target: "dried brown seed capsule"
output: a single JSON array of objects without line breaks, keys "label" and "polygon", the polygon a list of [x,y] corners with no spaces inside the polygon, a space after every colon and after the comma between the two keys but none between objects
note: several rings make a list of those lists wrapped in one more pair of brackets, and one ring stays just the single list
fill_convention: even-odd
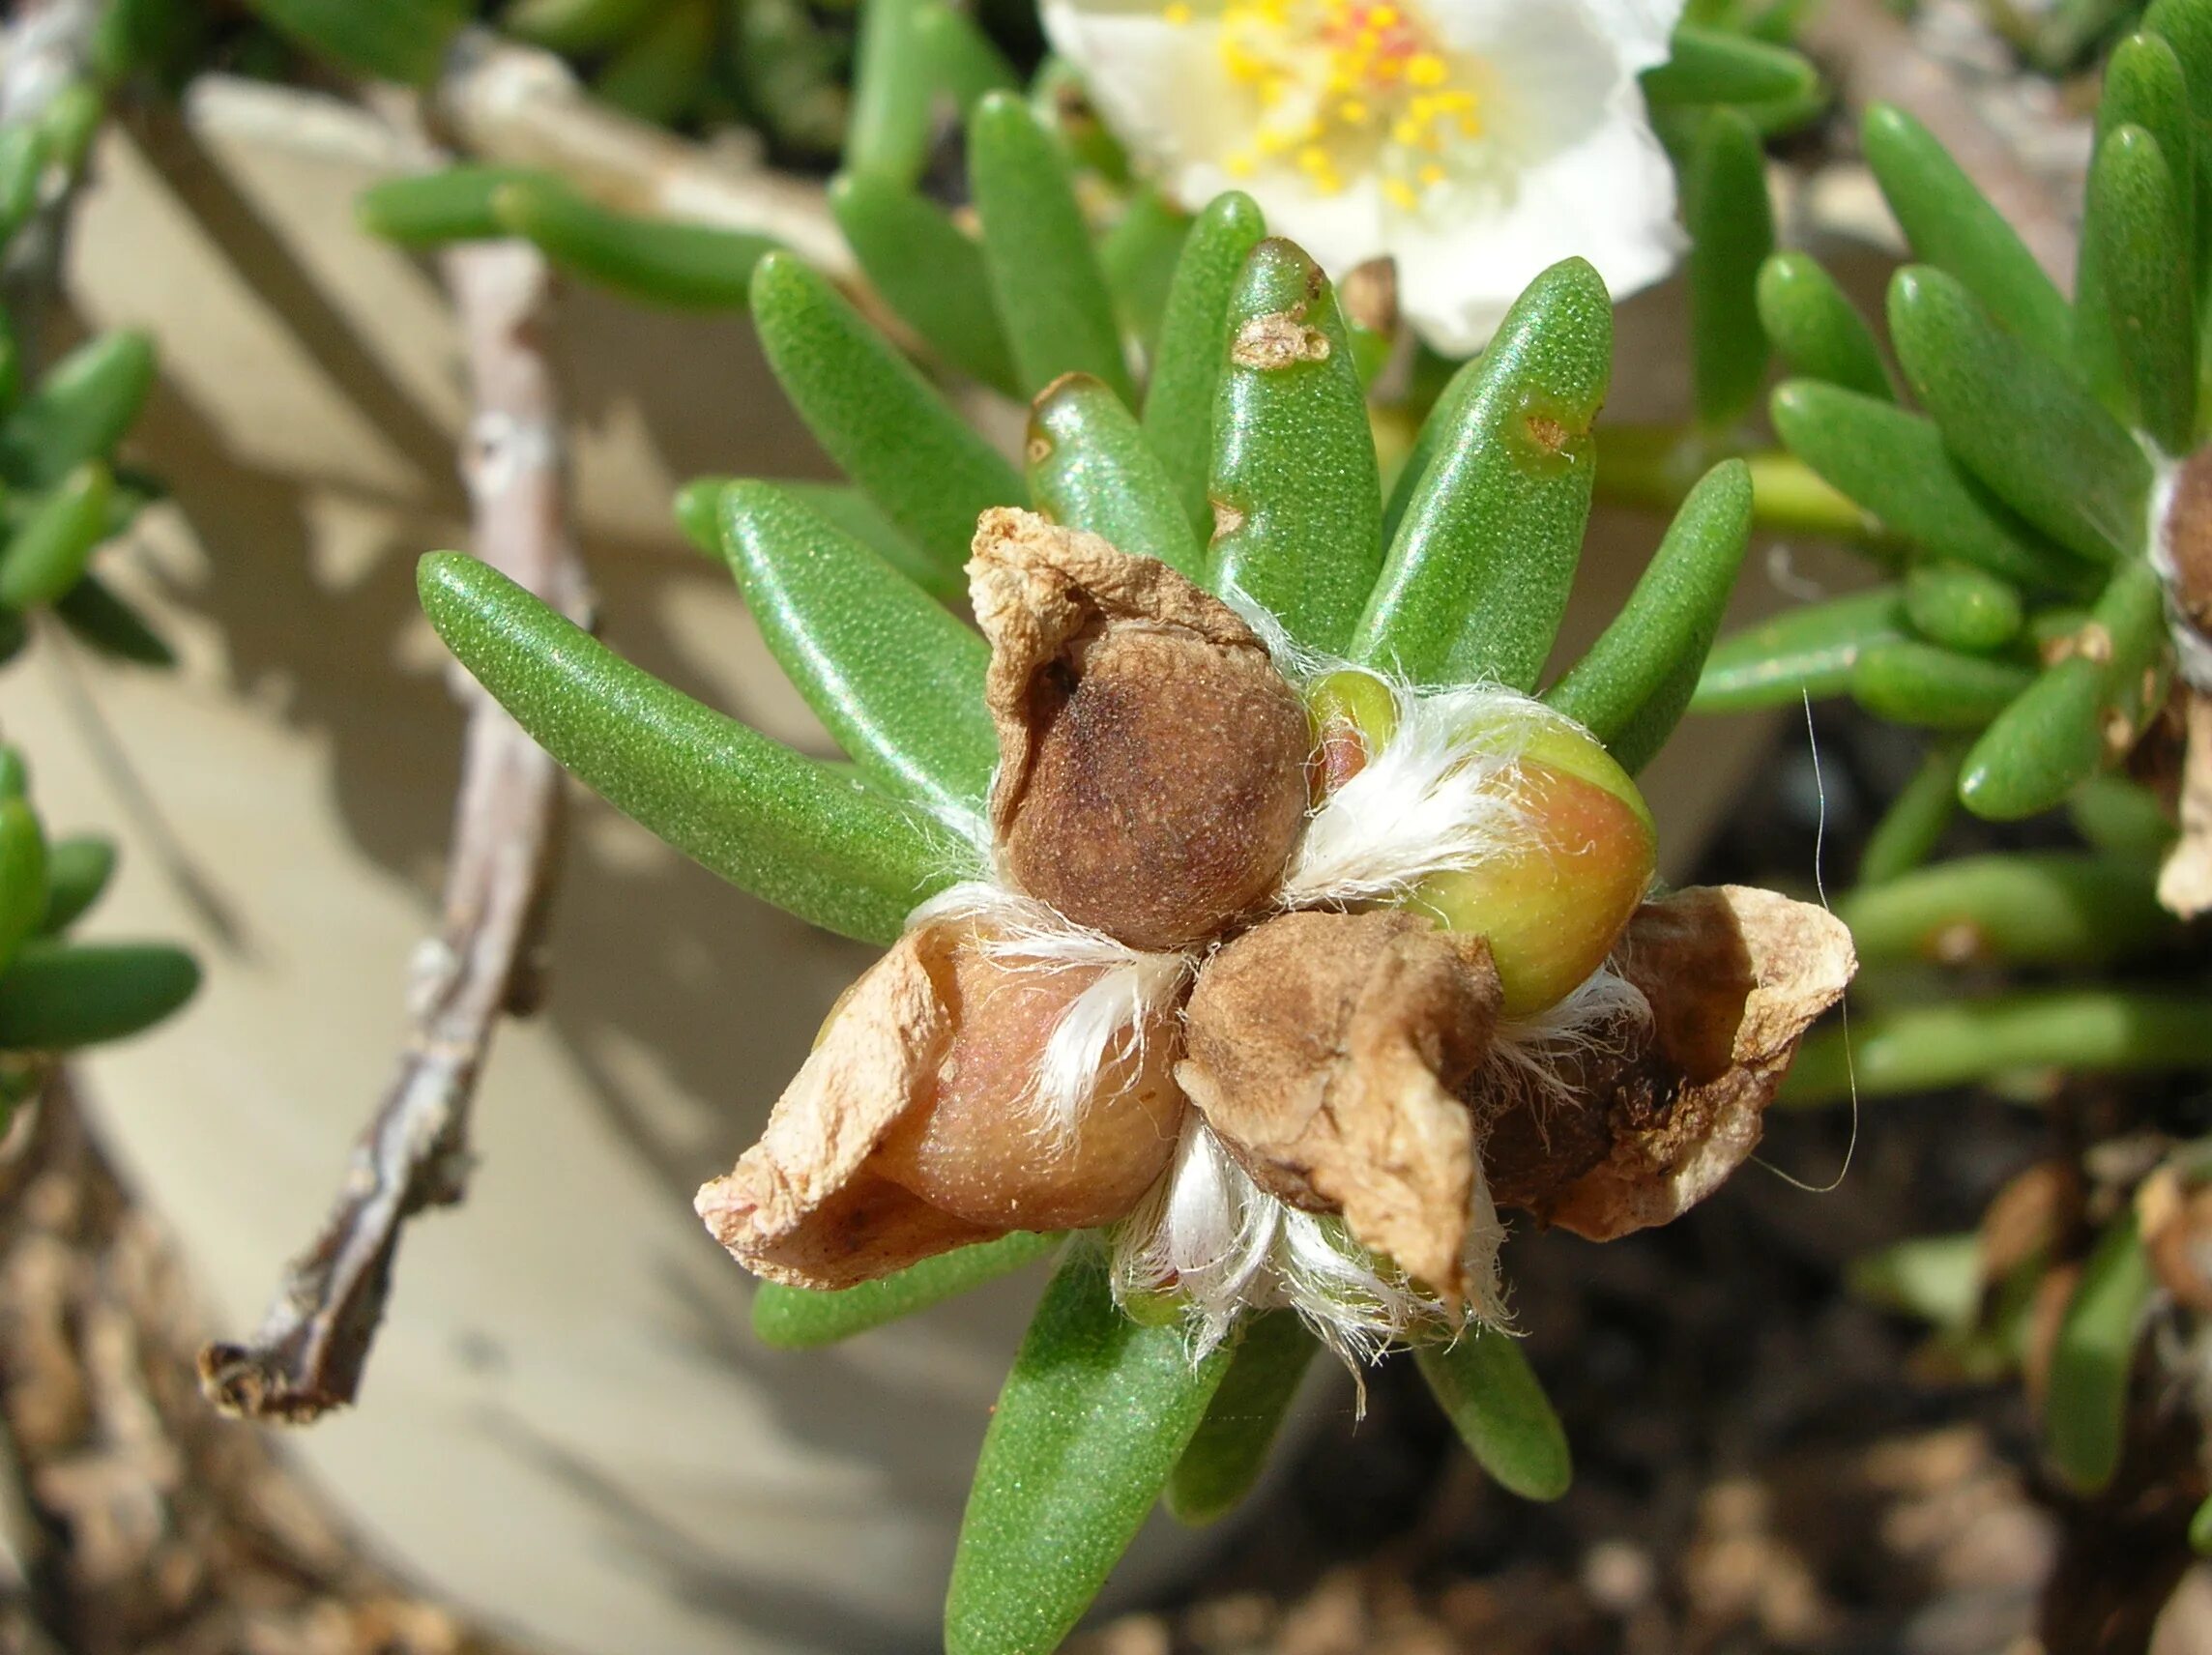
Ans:
[{"label": "dried brown seed capsule", "polygon": [[1221,950],[1204,968],[1186,1012],[1187,1057],[1177,1077],[1216,1136],[1261,1187],[1296,1206],[1341,1214],[1353,1236],[1447,1299],[1464,1296],[1463,1263],[1474,1179],[1472,1120],[1454,1093],[1488,1051],[1499,992],[1482,940],[1450,936],[1415,915],[1380,912],[1357,915],[1304,913],[1275,917]]},{"label": "dried brown seed capsule", "polygon": [[1765,1107],[1778,1089],[1805,1029],[1841,996],[1856,966],[1848,929],[1822,909],[1748,886],[1691,887],[1637,911],[1617,952],[1621,971],[1651,1004],[1649,1027],[1623,1026],[1590,1048],[1557,1062],[1567,1096],[1469,1098],[1485,1121],[1484,1161],[1496,1199],[1592,1239],[1605,1240],[1673,1220],[1717,1188],[1757,1147]]},{"label": "dried brown seed capsule", "polygon": [[1048,1229],[1106,1222],[1124,1214],[1169,1161],[1184,1105],[1169,1075],[1175,1049],[1172,1012],[1157,1013],[1143,1060],[1112,1064],[1071,1130],[1060,1137],[1040,1130],[1024,1100],[1059,1011],[1096,977],[1099,968],[1061,966],[1033,973],[983,957],[974,924],[946,923],[913,930],[855,985],[834,1010],[814,1052],[776,1105],[761,1140],[727,1176],[701,1187],[695,1206],[718,1240],[754,1273],[790,1285],[830,1291],[879,1277],[943,1251],[1019,1228]]},{"label": "dried brown seed capsule", "polygon": [[1071,919],[1145,950],[1178,949],[1208,937],[1272,892],[1300,832],[1307,801],[1308,719],[1300,699],[1275,670],[1263,644],[1234,612],[1157,561],[1121,553],[1098,537],[1055,526],[1028,512],[995,508],[981,518],[969,569],[975,616],[994,648],[985,695],[1000,734],[1001,761],[990,815],[1006,872],[1019,886]]},{"label": "dried brown seed capsule", "polygon": [[889,1131],[874,1162],[880,1173],[943,1210],[976,1224],[1033,1230],[1095,1227],[1125,1215],[1171,1160],[1186,1102],[1172,1074],[1180,1048],[1179,1021],[1172,1006],[1151,1014],[1136,1041],[1103,1065],[1077,1120],[1062,1133],[1033,1104],[1040,1057],[1069,1005],[1105,973],[1106,967],[993,960],[969,937],[954,945],[934,976],[954,1034],[935,1074],[923,1080],[917,1105]]}]

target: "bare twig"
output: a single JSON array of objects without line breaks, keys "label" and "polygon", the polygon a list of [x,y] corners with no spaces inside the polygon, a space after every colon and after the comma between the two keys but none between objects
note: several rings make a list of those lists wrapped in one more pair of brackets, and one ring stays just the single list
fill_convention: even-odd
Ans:
[{"label": "bare twig", "polygon": [[[557,767],[489,697],[463,680],[462,694],[472,704],[442,935],[424,945],[414,966],[412,1032],[393,1083],[353,1153],[345,1187],[321,1237],[294,1263],[251,1345],[211,1345],[200,1353],[201,1387],[218,1408],[247,1417],[303,1422],[353,1401],[387,1295],[403,1223],[422,1209],[461,1200],[470,1165],[467,1133],[470,1100],[499,1016],[532,1010],[538,987],[535,957],[559,848],[562,788]],[[478,555],[536,594],[579,620],[587,608],[584,578],[568,527],[557,397],[540,335],[551,278],[542,258],[527,245],[505,243],[459,247],[446,259],[466,339],[477,405],[463,468],[474,506]]]},{"label": "bare twig", "polygon": [[2040,264],[2062,288],[2070,291],[2078,238],[2050,185],[2027,166],[2005,138],[1983,119],[1953,74],[1916,44],[1910,28],[1879,0],[1825,0],[1804,30],[1803,44],[1836,73],[1847,102],[1860,109],[1877,102],[1895,104],[1923,122],[2015,229]]}]

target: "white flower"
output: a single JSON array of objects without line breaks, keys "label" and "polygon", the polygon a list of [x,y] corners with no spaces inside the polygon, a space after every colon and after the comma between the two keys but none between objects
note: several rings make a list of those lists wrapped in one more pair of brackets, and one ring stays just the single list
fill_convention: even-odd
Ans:
[{"label": "white flower", "polygon": [[1272,231],[1300,243],[1334,277],[1373,257],[1395,257],[1404,312],[1433,348],[1462,356],[1482,346],[1525,284],[1548,266],[1572,254],[1588,258],[1617,296],[1663,278],[1682,250],[1672,168],[1650,129],[1637,75],[1664,61],[1684,0],[1043,0],[1043,20],[1054,46],[1080,70],[1100,111],[1143,163],[1192,209],[1228,188],[1247,189],[1263,207]]}]

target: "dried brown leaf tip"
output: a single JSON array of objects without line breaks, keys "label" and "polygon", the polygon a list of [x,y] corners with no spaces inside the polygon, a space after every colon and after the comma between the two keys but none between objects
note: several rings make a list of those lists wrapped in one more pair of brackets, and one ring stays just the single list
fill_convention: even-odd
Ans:
[{"label": "dried brown leaf tip", "polygon": [[2212,912],[2212,690],[2184,691],[2186,742],[2179,797],[2180,834],[2162,866],[2157,894],[2167,910],[2187,920]]},{"label": "dried brown leaf tip", "polygon": [[1301,700],[1275,668],[1265,646],[1235,612],[1157,561],[1122,554],[1099,537],[1060,527],[1025,511],[996,508],[982,516],[969,568],[975,615],[993,649],[985,695],[1000,737],[1001,764],[989,809],[1003,865],[1012,884],[1071,920],[1144,950],[1184,947],[1207,938],[1272,894],[1298,836],[1306,807],[1309,722]]},{"label": "dried brown leaf tip", "polygon": [[1716,1189],[1749,1155],[1761,1137],[1763,1111],[1776,1093],[1805,1030],[1841,997],[1856,966],[1848,931],[1825,910],[1749,886],[1690,887],[1639,910],[1616,955],[1619,972],[1649,1004],[1648,1023],[1625,1021],[1611,1036],[1562,1058],[1562,1089],[1480,1100],[1494,1111],[1484,1153],[1498,1200],[1593,1239],[1607,1240],[1675,1218]]},{"label": "dried brown leaf tip", "polygon": [[1500,988],[1482,941],[1438,931],[1427,919],[1395,911],[1353,915],[1307,912],[1274,918],[1222,949],[1206,967],[1186,1011],[1188,1055],[1177,1076],[1217,1138],[1261,1189],[1303,1210],[1342,1214],[1349,1232],[1447,1302],[1459,1303],[1468,1287],[1464,1265],[1476,1174],[1470,1116],[1455,1092],[1488,1052],[1497,1018]]}]

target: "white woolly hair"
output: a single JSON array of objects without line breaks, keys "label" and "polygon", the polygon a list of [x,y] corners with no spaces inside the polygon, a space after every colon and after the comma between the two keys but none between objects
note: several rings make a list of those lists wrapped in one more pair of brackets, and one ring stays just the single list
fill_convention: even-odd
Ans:
[{"label": "white woolly hair", "polygon": [[1183,1303],[1193,1363],[1220,1345],[1244,1310],[1293,1309],[1324,1344],[1353,1369],[1419,1334],[1456,1328],[1468,1315],[1489,1326],[1506,1323],[1497,1255],[1504,1235],[1477,1158],[1464,1262],[1473,1299],[1465,1309],[1447,1304],[1356,1243],[1338,1220],[1295,1208],[1258,1186],[1194,1111],[1185,1123],[1173,1165],[1112,1236],[1112,1280],[1121,1302],[1172,1291]]},{"label": "white woolly hair", "polygon": [[1052,1147],[1064,1147],[1094,1097],[1102,1071],[1123,1063],[1132,1071],[1143,1061],[1149,1027],[1163,1014],[1173,1011],[1196,965],[1189,954],[1142,952],[1099,931],[1074,924],[1045,903],[986,881],[970,881],[948,887],[914,911],[908,925],[976,920],[988,924],[981,943],[984,956],[1004,969],[1047,973],[1069,968],[1099,968],[1102,973],[1065,1005],[1050,1033],[1028,1089],[1015,1105],[1032,1115],[1037,1131]]},{"label": "white woolly hair", "polygon": [[1651,1008],[1645,995],[1608,963],[1561,1001],[1534,1014],[1500,1021],[1483,1062],[1462,1094],[1500,1104],[1520,1099],[1540,1110],[1568,1100],[1570,1089],[1558,1067],[1567,1056],[1602,1058],[1628,1052],[1650,1024]]},{"label": "white woolly hair", "polygon": [[1353,905],[1389,899],[1433,875],[1470,867],[1511,848],[1527,818],[1514,772],[1535,737],[1545,731],[1574,728],[1568,720],[1529,696],[1499,685],[1477,684],[1421,694],[1381,679],[1397,703],[1397,729],[1379,754],[1314,811],[1283,886],[1282,901],[1288,907]]}]

